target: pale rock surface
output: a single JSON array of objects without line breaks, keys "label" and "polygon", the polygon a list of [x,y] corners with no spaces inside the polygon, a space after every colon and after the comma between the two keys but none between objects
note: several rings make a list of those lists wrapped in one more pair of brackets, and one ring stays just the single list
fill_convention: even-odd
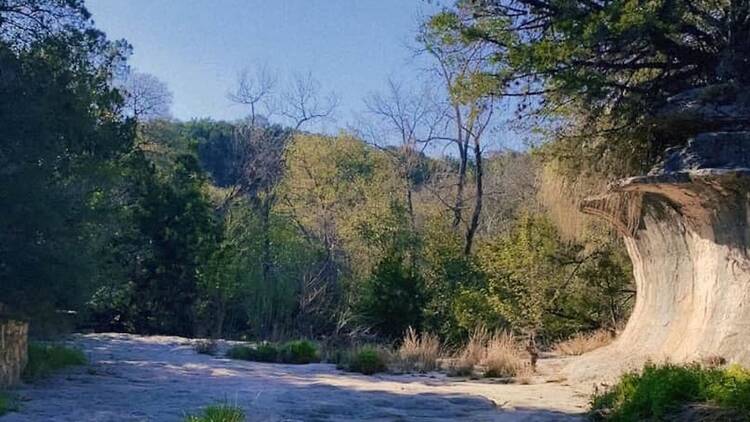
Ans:
[{"label": "pale rock surface", "polygon": [[484,422],[501,421],[582,421],[581,413],[586,410],[589,390],[539,378],[529,385],[454,380],[438,374],[420,376],[396,375],[365,376],[338,371],[331,364],[287,365],[239,361],[196,354],[189,339],[174,337],[144,337],[122,334],[77,335],[70,343],[83,349],[92,363],[86,367],[72,368],[50,378],[14,391],[21,399],[21,411],[0,417],[0,422],[82,421],[182,421],[186,412],[197,412],[201,407],[223,401],[244,407],[250,421],[480,421]]},{"label": "pale rock surface", "polygon": [[683,148],[670,151],[665,160],[647,175],[622,180],[612,186],[607,194],[586,200],[582,205],[583,211],[605,218],[621,232],[632,261],[637,292],[634,310],[623,333],[613,344],[585,355],[571,363],[564,372],[573,379],[594,379],[611,378],[624,370],[639,368],[646,360],[684,362],[718,357],[750,367],[750,223],[750,132],[715,132],[698,135]]}]

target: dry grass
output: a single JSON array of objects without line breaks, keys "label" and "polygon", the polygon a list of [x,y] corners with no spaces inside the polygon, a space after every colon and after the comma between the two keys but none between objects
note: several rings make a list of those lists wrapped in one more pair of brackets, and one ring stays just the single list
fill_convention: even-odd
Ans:
[{"label": "dry grass", "polygon": [[579,206],[581,200],[589,196],[606,192],[606,181],[592,178],[588,178],[572,181],[564,176],[556,169],[554,164],[548,164],[542,169],[539,188],[537,194],[537,200],[543,205],[547,215],[554,223],[564,240],[582,242],[587,240],[587,234],[593,229],[610,232],[610,229],[595,218],[580,211]]},{"label": "dry grass", "polygon": [[473,374],[476,367],[481,365],[484,369],[484,377],[528,377],[533,372],[528,354],[510,333],[502,332],[491,334],[484,328],[478,328],[472,332],[469,339],[463,348],[456,354],[449,367],[449,375],[456,376],[468,376]]},{"label": "dry grass", "polygon": [[613,341],[614,337],[609,330],[602,329],[591,332],[578,334],[567,340],[558,343],[553,347],[553,351],[564,356],[577,356],[607,345]]},{"label": "dry grass", "polygon": [[506,377],[527,376],[532,372],[528,355],[519,344],[511,333],[504,332],[495,333],[487,342],[486,351],[482,364],[485,368],[484,377]]},{"label": "dry grass", "polygon": [[471,332],[469,339],[462,349],[459,350],[449,364],[448,371],[449,375],[454,376],[469,376],[473,374],[475,366],[481,363],[485,357],[487,344],[490,337],[489,333],[485,327],[479,327]]},{"label": "dry grass", "polygon": [[441,347],[438,337],[429,333],[425,333],[418,335],[414,329],[410,327],[407,331],[396,354],[396,364],[399,370],[406,372],[428,372],[438,368],[438,359],[440,356]]}]

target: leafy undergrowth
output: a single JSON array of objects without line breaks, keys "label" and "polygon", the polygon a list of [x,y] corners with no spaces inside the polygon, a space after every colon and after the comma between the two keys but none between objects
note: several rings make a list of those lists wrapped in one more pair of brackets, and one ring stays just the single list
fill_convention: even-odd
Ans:
[{"label": "leafy undergrowth", "polygon": [[87,360],[85,355],[81,350],[60,345],[55,345],[31,343],[28,348],[28,361],[22,375],[24,379],[28,381],[40,378],[48,375],[54,371],[67,367],[86,364]]},{"label": "leafy undergrowth", "polygon": [[386,348],[367,345],[352,350],[346,353],[342,360],[339,364],[339,368],[368,375],[385,372],[388,370],[388,363],[390,359],[390,354]]},{"label": "leafy undergrowth", "polygon": [[261,362],[303,364],[311,363],[320,361],[318,350],[314,343],[306,340],[299,340],[285,343],[279,346],[266,342],[261,343],[255,346],[237,345],[232,347],[227,351],[226,356],[233,359],[237,359]]},{"label": "leafy undergrowth", "polygon": [[618,383],[603,392],[594,394],[590,415],[593,420],[622,421],[663,420],[689,406],[700,404],[712,405],[719,412],[731,412],[737,419],[730,420],[750,420],[750,371],[735,365],[725,368],[708,368],[696,363],[684,365],[665,364],[661,365],[647,364],[640,373],[634,372],[623,375]]},{"label": "leafy undergrowth", "polygon": [[10,394],[6,392],[0,391],[0,416],[10,412],[18,410],[16,401]]},{"label": "leafy undergrowth", "polygon": [[197,415],[189,415],[185,418],[185,422],[244,422],[246,419],[245,412],[239,407],[227,404],[210,405],[203,409],[201,413]]}]

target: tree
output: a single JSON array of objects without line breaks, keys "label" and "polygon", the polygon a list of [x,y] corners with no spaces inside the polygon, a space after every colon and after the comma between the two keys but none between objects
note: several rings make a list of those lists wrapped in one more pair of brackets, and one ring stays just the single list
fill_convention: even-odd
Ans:
[{"label": "tree", "polygon": [[368,112],[374,119],[374,124],[368,124],[358,131],[363,138],[386,153],[394,162],[404,185],[405,199],[412,230],[416,229],[414,202],[413,198],[416,185],[415,175],[424,164],[424,152],[431,142],[441,137],[446,123],[445,111],[433,97],[433,93],[427,87],[420,92],[411,92],[393,80],[388,80],[388,92],[384,94],[375,93],[364,100]]},{"label": "tree", "polygon": [[135,227],[123,236],[114,239],[113,248],[130,250],[132,255],[124,257],[123,264],[129,268],[126,274],[132,286],[132,324],[137,332],[170,334],[188,336],[194,335],[198,320],[197,309],[201,284],[201,275],[210,261],[211,253],[217,249],[220,236],[214,217],[212,205],[204,193],[204,180],[197,162],[192,155],[180,155],[168,167],[160,169],[136,151],[132,160],[129,183],[132,199],[127,205],[129,221]]},{"label": "tree", "polygon": [[420,329],[422,322],[422,312],[424,304],[424,289],[423,282],[412,266],[405,265],[403,257],[398,256],[398,252],[390,252],[375,267],[372,276],[360,287],[356,305],[361,324],[367,327],[380,336],[390,339],[399,339],[409,327]]},{"label": "tree", "polygon": [[0,68],[4,69],[0,83],[0,180],[0,202],[3,213],[0,234],[0,277],[3,281],[3,301],[14,311],[39,319],[47,316],[40,310],[61,309],[79,309],[96,271],[95,252],[106,238],[101,228],[107,220],[103,212],[118,160],[133,144],[133,127],[118,117],[119,99],[110,82],[127,53],[122,44],[109,42],[103,34],[95,29],[81,3],[74,1],[29,1],[0,2]]},{"label": "tree", "polygon": [[[453,213],[453,227],[455,231],[463,224],[465,228],[464,241],[464,255],[470,255],[482,212],[484,194],[483,175],[484,171],[483,164],[484,134],[491,123],[495,105],[495,97],[486,93],[487,82],[485,75],[489,51],[482,43],[468,43],[449,26],[445,25],[440,19],[435,18],[422,27],[418,39],[424,50],[435,62],[434,71],[443,85],[448,97],[449,118],[454,130],[453,134],[445,138],[456,146],[458,154],[458,172],[453,203],[450,208]],[[467,177],[470,165],[473,165],[474,185],[474,193],[473,198],[466,198]],[[464,212],[468,207],[466,202],[473,199],[472,215],[467,219]]]},{"label": "tree", "polygon": [[544,216],[527,214],[521,217],[511,232],[486,246],[479,253],[481,267],[487,278],[485,299],[487,304],[505,320],[513,330],[523,334],[551,339],[567,336],[574,332],[605,327],[614,328],[626,312],[630,295],[630,283],[629,268],[623,255],[606,248],[591,252],[576,244],[568,244],[562,241],[554,226]]},{"label": "tree", "polygon": [[134,72],[130,72],[122,82],[120,86],[124,99],[124,104],[126,115],[132,117],[139,122],[143,122],[159,118],[166,118],[170,116],[170,109],[172,102],[172,94],[167,87],[165,83],[161,81],[154,76],[146,73]]},{"label": "tree", "polygon": [[[246,197],[250,204],[260,217],[261,231],[263,238],[262,256],[263,280],[270,285],[273,275],[273,260],[270,234],[271,212],[277,199],[276,188],[284,173],[284,153],[293,136],[299,132],[304,125],[319,119],[330,117],[336,106],[335,97],[330,96],[328,101],[319,101],[319,84],[310,77],[295,79],[288,90],[278,94],[274,91],[276,80],[266,68],[259,68],[254,75],[245,70],[239,74],[235,90],[228,97],[235,102],[248,107],[249,111],[245,124],[236,129],[234,140],[237,176],[224,202],[223,208],[240,196]],[[267,124],[267,118],[273,113],[276,106],[281,106],[282,114],[293,123],[292,129],[285,129],[279,126]],[[261,111],[266,111],[266,116],[261,115]]]},{"label": "tree", "polygon": [[561,141],[553,145],[552,153],[571,167],[575,172],[594,171],[607,175],[626,175],[645,170],[655,163],[666,147],[683,144],[699,130],[705,129],[705,122],[683,121],[671,123],[660,121],[659,114],[671,98],[693,88],[722,84],[725,97],[743,97],[750,79],[746,71],[750,55],[750,5],[744,0],[577,1],[551,0],[492,0],[488,1],[459,1],[455,11],[436,15],[432,20],[456,32],[466,41],[489,47],[492,52],[487,61],[492,68],[486,74],[492,82],[485,90],[493,95],[526,98],[521,104],[549,119],[548,126]]},{"label": "tree", "polygon": [[[286,171],[279,192],[278,211],[292,220],[310,246],[321,249],[321,256],[311,275],[310,281],[315,281],[316,291],[326,292],[331,302],[327,311],[338,314],[340,328],[354,322],[346,307],[355,301],[355,297],[343,297],[344,293],[355,296],[360,281],[368,278],[376,264],[391,250],[404,251],[413,240],[397,187],[399,182],[394,176],[392,162],[381,152],[350,136],[329,137],[318,135],[299,135],[285,153]],[[326,304],[325,297],[319,297],[320,301]]]}]

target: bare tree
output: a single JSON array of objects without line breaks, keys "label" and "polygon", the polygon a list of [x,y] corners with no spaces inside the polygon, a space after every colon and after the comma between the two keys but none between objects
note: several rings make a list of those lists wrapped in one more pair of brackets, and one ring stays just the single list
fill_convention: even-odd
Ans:
[{"label": "bare tree", "polygon": [[132,72],[125,77],[120,86],[125,100],[125,113],[140,122],[161,118],[169,117],[173,97],[166,84],[154,76],[150,74],[138,72]]},{"label": "bare tree", "polygon": [[[468,255],[471,251],[474,239],[479,226],[483,203],[484,190],[483,183],[483,151],[485,147],[484,136],[487,129],[492,124],[495,106],[494,97],[480,94],[475,86],[481,82],[481,76],[486,65],[489,53],[486,46],[475,44],[465,44],[459,41],[448,41],[439,34],[434,34],[428,27],[423,27],[419,37],[423,48],[421,52],[430,56],[434,62],[432,70],[445,89],[449,110],[448,117],[453,127],[452,134],[443,137],[457,147],[459,165],[452,204],[448,206],[453,214],[453,225],[454,229],[464,226],[464,253]],[[470,164],[474,165],[474,197],[467,197],[466,187]],[[471,203],[471,215],[467,218],[465,211],[469,209]],[[441,198],[442,203],[450,203]]]},{"label": "bare tree", "polygon": [[[271,212],[278,199],[276,188],[284,174],[284,154],[287,147],[297,132],[303,129],[305,125],[331,116],[337,104],[333,95],[324,100],[320,99],[320,84],[310,76],[294,79],[285,91],[277,92],[278,80],[266,67],[260,67],[254,73],[244,69],[238,76],[235,89],[228,95],[229,99],[248,108],[248,117],[237,128],[233,137],[233,146],[235,150],[237,177],[223,203],[219,212],[225,211],[232,201],[240,197],[245,198],[259,217],[262,240],[261,257],[263,283],[270,283],[273,278],[273,253],[270,234]],[[279,115],[293,124],[291,128],[270,124],[269,118],[278,112]]]},{"label": "bare tree", "polygon": [[302,126],[309,122],[322,119],[327,119],[331,118],[339,103],[338,97],[334,94],[330,93],[324,97],[321,94],[321,87],[319,82],[313,78],[311,74],[308,73],[304,75],[298,74],[294,76],[288,85],[286,91],[282,93],[280,106],[281,114],[291,122],[291,126],[296,130],[300,130]]},{"label": "bare tree", "polygon": [[426,149],[432,141],[440,138],[445,129],[446,119],[446,109],[436,102],[432,90],[426,86],[420,91],[405,89],[400,82],[389,79],[386,93],[374,93],[365,98],[365,106],[372,119],[360,125],[358,133],[365,141],[385,152],[393,160],[404,183],[406,205],[412,227],[416,226],[413,201],[414,185],[414,174],[418,169]]}]

